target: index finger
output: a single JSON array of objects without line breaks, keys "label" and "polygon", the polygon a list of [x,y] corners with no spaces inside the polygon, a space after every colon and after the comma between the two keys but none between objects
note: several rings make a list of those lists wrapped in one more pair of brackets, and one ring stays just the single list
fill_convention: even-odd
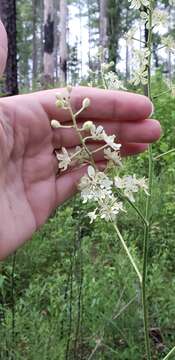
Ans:
[{"label": "index finger", "polygon": [[[83,99],[88,97],[90,100],[90,106],[84,111],[82,113],[80,117],[81,119],[96,120],[129,121],[136,121],[143,120],[149,117],[153,110],[153,106],[150,100],[145,96],[123,91],[115,91],[86,87],[76,87],[72,89],[71,98],[71,103],[74,110],[77,111],[81,108]],[[47,113],[51,119],[56,119],[60,121],[70,121],[70,114],[66,111],[62,109],[57,109],[55,104],[56,98],[55,96],[57,91],[61,92],[65,92],[65,88],[60,90],[53,89],[38,93],[34,94],[39,98],[42,105]]]}]

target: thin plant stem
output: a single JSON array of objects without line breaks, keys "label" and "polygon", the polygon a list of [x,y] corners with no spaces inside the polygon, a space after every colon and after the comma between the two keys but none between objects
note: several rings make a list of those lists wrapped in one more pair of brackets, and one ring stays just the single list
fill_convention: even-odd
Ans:
[{"label": "thin plant stem", "polygon": [[[149,195],[146,202],[146,216],[145,216],[147,223],[144,228],[144,236],[143,257],[143,261],[142,284],[142,295],[143,315],[144,327],[145,341],[145,345],[147,360],[151,360],[152,356],[151,355],[149,332],[148,310],[147,291],[146,285],[147,283],[147,275],[148,253],[149,246],[150,226],[150,215],[152,195],[153,172],[153,163],[152,148],[152,144],[149,147]],[[149,99],[151,100],[151,71],[152,49],[152,17],[153,5],[150,0],[150,8],[148,9],[149,13],[149,20],[148,24],[149,26],[148,35],[147,46],[149,50],[148,65],[147,69],[148,71],[148,86],[147,90]]]},{"label": "thin plant stem", "polygon": [[169,359],[169,358],[175,351],[175,345],[170,352],[162,359],[165,360]]},{"label": "thin plant stem", "polygon": [[86,145],[85,141],[81,133],[81,130],[78,128],[76,118],[78,113],[76,114],[74,114],[72,110],[71,105],[68,108],[68,109],[72,118],[73,124],[78,135],[80,140],[80,142],[89,156],[95,169],[97,169],[97,166],[96,165],[93,157],[92,154]]},{"label": "thin plant stem", "polygon": [[[12,336],[13,350],[14,352],[15,346],[15,329],[16,323],[15,325],[16,320],[15,305],[15,276],[16,258],[16,252],[15,252],[12,258],[12,265],[11,282],[11,287],[12,305]],[[12,356],[12,360],[14,357],[14,353]]]},{"label": "thin plant stem", "polygon": [[128,197],[125,196],[119,191],[116,192],[119,194],[120,198],[121,197],[129,203],[137,213],[138,214],[140,218],[147,227],[148,223],[148,222],[145,217],[142,213],[141,211],[137,206],[136,204],[135,206],[135,203],[131,201]]},{"label": "thin plant stem", "polygon": [[157,160],[164,156],[169,155],[167,154],[174,153],[175,152],[175,148],[172,149],[166,152],[155,157],[154,160]]},{"label": "thin plant stem", "polygon": [[161,96],[165,94],[166,94],[170,93],[174,88],[175,90],[175,87],[172,86],[171,89],[164,91],[157,95],[154,95],[152,98],[153,100],[160,97]]},{"label": "thin plant stem", "polygon": [[148,226],[148,222],[140,210],[133,202],[128,199],[130,198],[126,198],[126,199],[131,206],[132,206],[139,216],[145,225],[146,226]]},{"label": "thin plant stem", "polygon": [[118,236],[118,238],[119,238],[126,253],[135,271],[138,277],[140,284],[142,284],[142,277],[140,272],[130,252],[124,240],[122,235],[119,230],[116,224],[114,222],[113,225]]},{"label": "thin plant stem", "polygon": [[92,154],[98,153],[97,152],[102,150],[106,148],[107,146],[108,148],[108,144],[106,144],[100,147],[95,150],[92,151]]},{"label": "thin plant stem", "polygon": [[123,307],[118,313],[118,314],[113,317],[112,320],[116,320],[119,316],[120,318],[120,316],[132,303],[136,300],[137,296],[135,296],[124,306]]},{"label": "thin plant stem", "polygon": [[97,343],[95,347],[91,353],[87,360],[91,360],[95,354],[97,350],[98,350],[101,345],[101,340],[98,342]]}]

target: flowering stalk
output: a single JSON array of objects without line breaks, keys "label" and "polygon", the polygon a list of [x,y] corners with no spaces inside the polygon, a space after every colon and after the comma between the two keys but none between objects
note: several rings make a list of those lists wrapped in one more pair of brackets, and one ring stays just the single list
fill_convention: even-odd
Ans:
[{"label": "flowering stalk", "polygon": [[[147,281],[147,275],[148,253],[149,244],[150,230],[150,221],[151,199],[152,194],[153,172],[153,162],[152,149],[152,145],[149,145],[149,195],[146,201],[146,211],[145,218],[147,222],[144,227],[144,233],[143,256],[143,262],[142,285],[142,293],[143,315],[144,323],[145,343],[147,358],[149,360],[151,360],[151,355],[149,335],[148,314],[148,306],[146,289]],[[149,15],[148,20],[148,34],[147,47],[149,52],[147,68],[148,83],[147,88],[148,97],[152,100],[151,91],[151,71],[152,49],[152,31],[153,25],[152,20],[153,20],[152,16],[153,10],[153,0],[149,0],[149,6],[147,9]]]},{"label": "flowering stalk", "polygon": [[[118,144],[114,141],[116,137],[115,135],[108,136],[104,129],[101,125],[97,126],[91,121],[87,121],[79,128],[77,120],[79,115],[90,105],[90,100],[85,98],[79,111],[74,112],[71,105],[70,96],[65,96],[58,94],[56,104],[57,106],[69,111],[72,121],[72,126],[67,126],[61,125],[58,121],[52,120],[51,124],[53,128],[73,128],[79,136],[80,146],[76,147],[75,151],[72,155],[64,148],[61,149],[62,153],[58,152],[56,154],[59,164],[60,171],[65,171],[69,167],[76,165],[88,164],[88,169],[87,174],[82,177],[78,187],[81,193],[83,203],[91,202],[95,206],[94,210],[88,213],[91,223],[98,218],[111,222],[133,268],[137,275],[141,289],[142,295],[146,355],[146,360],[151,360],[151,354],[149,337],[148,314],[147,295],[146,290],[148,253],[150,229],[150,216],[153,175],[153,163],[152,148],[150,144],[149,149],[149,186],[147,186],[145,179],[137,179],[135,175],[128,175],[120,176],[120,169],[124,170],[121,163],[120,150],[121,144]],[[154,13],[153,6],[154,0],[129,0],[132,8],[140,9],[144,6],[146,10],[141,13],[148,31],[148,40],[143,42],[144,46],[141,51],[135,49],[135,58],[141,64],[139,72],[134,74],[134,78],[131,82],[135,85],[141,84],[145,86],[148,97],[152,100],[151,91],[151,71],[152,49],[152,40],[153,30],[155,26],[155,20],[158,15]],[[144,225],[143,269],[141,273],[124,240],[116,223],[119,213],[126,212],[123,205],[126,199],[140,217]],[[101,64],[101,73],[103,85],[105,89],[117,90],[119,89],[126,90],[121,80],[110,70],[112,63],[108,64]],[[139,210],[135,204],[135,194],[142,188],[147,195],[146,208],[146,213],[144,214]],[[105,172],[99,171],[95,163],[95,156],[98,151],[103,151],[104,157],[107,161],[107,166]],[[89,140],[100,144],[95,150],[91,150],[88,145]],[[134,36],[135,31],[131,30],[126,38],[138,40]],[[115,175],[111,176],[110,169],[115,165]],[[175,348],[170,351],[165,360],[175,351]],[[71,95],[72,90],[68,87],[68,93]],[[169,39],[165,39],[169,43]],[[168,45],[172,47],[172,43]]]}]

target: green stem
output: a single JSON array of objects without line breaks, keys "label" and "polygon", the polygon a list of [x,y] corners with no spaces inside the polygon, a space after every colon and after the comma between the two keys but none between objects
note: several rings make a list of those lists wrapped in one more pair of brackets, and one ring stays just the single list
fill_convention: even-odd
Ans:
[{"label": "green stem", "polygon": [[[152,148],[152,144],[149,147],[149,195],[146,202],[146,216],[145,216],[147,223],[144,228],[144,236],[143,257],[143,261],[142,284],[142,293],[143,315],[144,327],[145,341],[145,345],[147,360],[151,360],[152,356],[151,355],[149,332],[148,309],[147,290],[146,286],[147,282],[147,275],[148,253],[149,246],[150,228],[150,215],[152,195],[153,170],[153,163]],[[149,50],[148,67],[148,96],[151,101],[151,71],[152,49],[152,16],[153,6],[150,1],[149,18],[149,30],[148,35],[147,46]]]},{"label": "green stem", "polygon": [[133,202],[128,199],[130,198],[126,198],[126,199],[131,206],[132,206],[139,216],[143,222],[145,226],[148,226],[148,223],[144,216],[140,210]]},{"label": "green stem", "polygon": [[164,156],[165,156],[171,153],[175,152],[175,148],[172,149],[166,152],[155,157],[154,160],[157,160]]},{"label": "green stem", "polygon": [[174,90],[174,87],[170,88],[172,89],[167,90],[160,93],[159,94],[152,97],[153,99],[153,100],[160,97],[161,96],[165,94],[167,94],[172,91],[173,88]]},{"label": "green stem", "polygon": [[89,156],[95,169],[97,169],[97,167],[95,163],[94,159],[91,152],[86,145],[85,141],[81,133],[81,131],[78,127],[77,124],[76,117],[78,113],[74,114],[72,110],[71,105],[69,105],[68,109],[72,118],[73,124],[78,135],[80,140],[80,142],[85,150]]},{"label": "green stem", "polygon": [[173,349],[172,347],[172,350],[162,359],[165,360],[169,359],[169,358],[175,351],[175,345]]},{"label": "green stem", "polygon": [[113,225],[118,236],[127,255],[138,277],[140,284],[142,284],[142,277],[140,272],[131,254],[130,253],[130,252],[121,234],[116,224],[114,222]]}]

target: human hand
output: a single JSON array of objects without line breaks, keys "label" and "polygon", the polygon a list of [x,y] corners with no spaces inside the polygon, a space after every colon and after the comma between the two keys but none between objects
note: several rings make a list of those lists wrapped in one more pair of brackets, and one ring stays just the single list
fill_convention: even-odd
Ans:
[{"label": "human hand", "polygon": [[[73,129],[52,129],[50,123],[53,118],[64,124],[69,124],[70,116],[65,110],[55,108],[55,97],[56,89],[36,93],[0,99],[0,216],[1,220],[0,231],[0,258],[2,259],[31,237],[34,232],[44,223],[55,208],[69,198],[76,192],[78,183],[88,166],[72,169],[57,176],[58,164],[54,154],[54,149],[58,149],[63,146],[72,151],[79,143],[79,138]],[[75,110],[79,109],[85,96],[91,99],[91,106],[80,115],[79,124],[87,120],[93,120],[97,125],[101,124],[108,134],[115,134],[122,145],[122,155],[130,155],[144,151],[150,143],[158,139],[160,135],[160,126],[157,121],[147,119],[152,111],[152,106],[149,100],[143,96],[125,92],[108,91],[92,88],[78,87],[73,89],[71,96],[71,101]],[[98,165],[103,164],[104,160],[101,153],[96,158]]]}]

